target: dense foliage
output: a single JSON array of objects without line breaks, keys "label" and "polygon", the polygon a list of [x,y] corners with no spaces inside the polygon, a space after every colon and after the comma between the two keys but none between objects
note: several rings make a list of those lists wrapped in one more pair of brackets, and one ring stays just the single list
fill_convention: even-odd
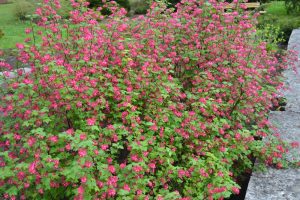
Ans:
[{"label": "dense foliage", "polygon": [[258,28],[260,29],[270,25],[279,27],[280,29],[277,35],[276,36],[284,39],[284,43],[288,44],[289,38],[293,30],[298,28],[300,27],[300,23],[299,14],[296,13],[298,12],[288,12],[288,10],[285,5],[286,4],[282,1],[273,1],[272,3],[266,4],[264,8],[267,12],[266,14],[262,15],[258,18],[259,23],[258,24]]},{"label": "dense foliage", "polygon": [[292,13],[294,12],[299,13],[300,11],[300,1],[298,0],[285,0],[285,3],[288,13]]},{"label": "dense foliage", "polygon": [[[126,10],[111,6],[112,15],[104,17],[97,11],[89,9],[84,1],[72,2],[73,10],[69,20],[62,20],[56,11],[60,6],[58,0],[45,0],[43,6],[36,11],[41,20],[38,24],[41,28],[37,31],[27,28],[26,33],[42,36],[42,44],[29,45],[30,39],[24,44],[16,45],[20,51],[20,61],[31,64],[31,74],[24,73],[22,69],[17,70],[18,78],[8,79],[9,73],[5,71],[1,81],[6,81],[7,90],[1,91],[0,118],[0,192],[2,199],[172,199],[222,199],[240,191],[236,178],[247,169],[252,168],[251,158],[255,156],[264,163],[281,167],[285,166],[284,157],[288,146],[269,131],[268,110],[282,85],[279,71],[285,68],[287,61],[280,63],[271,51],[267,51],[267,43],[255,37],[255,16],[236,12],[224,13],[222,3],[210,0],[210,4],[195,0],[184,0],[174,13],[168,10],[164,4],[153,3],[147,15],[132,19],[126,18]],[[8,64],[0,62],[2,70],[12,70]],[[269,137],[266,143],[256,138]]]},{"label": "dense foliage", "polygon": [[14,10],[14,14],[16,18],[16,19],[21,20],[26,20],[26,16],[30,14],[34,11],[34,6],[29,2],[25,0],[17,0],[14,2],[15,6]]},{"label": "dense foliage", "polygon": [[[90,2],[89,7],[94,8],[98,8],[96,7],[103,6],[105,3],[105,1],[95,0],[88,0],[89,4]],[[130,9],[130,4],[129,0],[115,0],[116,3],[127,10],[128,12]]]}]

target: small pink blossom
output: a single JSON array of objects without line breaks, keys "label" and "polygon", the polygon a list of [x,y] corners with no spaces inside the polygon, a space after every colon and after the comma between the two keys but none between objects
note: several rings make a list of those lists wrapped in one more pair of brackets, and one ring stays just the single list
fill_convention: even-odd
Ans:
[{"label": "small pink blossom", "polygon": [[111,165],[107,167],[109,168],[108,169],[110,173],[114,174],[116,171],[114,166],[112,165]]},{"label": "small pink blossom", "polygon": [[132,169],[134,172],[138,173],[142,171],[143,169],[141,166],[137,165],[138,166],[133,166]]},{"label": "small pink blossom", "polygon": [[36,172],[36,161],[35,161],[31,163],[29,167],[29,171],[31,174],[35,174]]},{"label": "small pink blossom", "polygon": [[78,188],[78,194],[82,194],[80,195],[84,194],[84,189],[82,185]]},{"label": "small pink blossom", "polygon": [[124,184],[123,189],[129,192],[130,192],[130,188],[128,184]]},{"label": "small pink blossom", "polygon": [[239,194],[240,192],[239,188],[235,187],[232,187],[231,189],[234,194]]},{"label": "small pink blossom", "polygon": [[24,79],[23,82],[25,84],[32,84],[33,82],[33,80],[26,78],[28,79]]},{"label": "small pink blossom", "polygon": [[87,181],[87,179],[85,175],[84,177],[80,177],[82,178],[80,179],[82,183],[86,183]]},{"label": "small pink blossom", "polygon": [[106,144],[102,144],[101,147],[102,150],[104,151],[108,149],[108,145]]},{"label": "small pink blossom", "polygon": [[84,157],[88,154],[87,153],[86,149],[80,149],[79,148],[78,153],[80,157]]},{"label": "small pink blossom", "polygon": [[18,49],[24,49],[24,45],[20,43],[17,43],[16,46]]},{"label": "small pink blossom", "polygon": [[91,126],[95,125],[96,121],[96,119],[94,118],[90,118],[86,120],[88,125]]},{"label": "small pink blossom", "polygon": [[80,140],[85,140],[86,138],[86,134],[80,134]]},{"label": "small pink blossom", "polygon": [[116,195],[116,193],[115,189],[111,188],[109,189],[108,190],[108,194],[111,198],[112,197]]}]

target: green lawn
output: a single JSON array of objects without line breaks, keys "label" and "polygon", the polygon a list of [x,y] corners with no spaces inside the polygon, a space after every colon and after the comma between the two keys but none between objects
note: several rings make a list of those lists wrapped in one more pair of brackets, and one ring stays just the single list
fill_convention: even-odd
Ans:
[{"label": "green lawn", "polygon": [[[285,25],[290,24],[291,20],[292,22],[296,21],[300,21],[300,14],[298,13],[294,13],[288,14],[285,5],[284,1],[274,1],[266,5],[267,16],[271,16],[277,19],[279,24],[283,24]],[[262,17],[264,17],[263,15]]]},{"label": "green lawn", "polygon": [[285,5],[284,1],[274,1],[266,5],[266,9],[264,10],[266,10],[268,14],[282,16],[286,16],[287,14],[287,12],[284,3]]},{"label": "green lawn", "polygon": [[16,43],[23,42],[26,37],[25,31],[24,33],[25,28],[30,26],[29,22],[24,22],[17,20],[14,16],[14,4],[12,3],[10,4],[0,4],[0,30],[1,28],[5,36],[0,39],[0,49],[14,48]]}]

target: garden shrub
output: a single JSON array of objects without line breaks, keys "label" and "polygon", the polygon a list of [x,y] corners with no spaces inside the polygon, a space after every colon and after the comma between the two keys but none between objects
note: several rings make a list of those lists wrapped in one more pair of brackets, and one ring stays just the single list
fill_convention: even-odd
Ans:
[{"label": "garden shrub", "polygon": [[150,5],[150,1],[136,0],[131,0],[129,1],[130,3],[130,8],[131,8],[129,13],[132,15],[137,14],[146,14],[148,9],[149,9]]},{"label": "garden shrub", "polygon": [[[128,11],[130,11],[130,0],[115,0],[116,3],[120,6],[124,8]],[[88,0],[89,4],[89,7],[94,8],[98,8],[96,7],[102,6],[104,5],[106,1],[92,0]]]},{"label": "garden shrub", "polygon": [[283,39],[282,43],[288,43],[290,36],[293,30],[299,28],[300,26],[300,21],[299,17],[295,16],[285,17],[271,15],[267,15],[265,16],[261,16],[261,18],[259,21],[258,27],[259,29],[263,28],[262,29],[271,25],[275,25],[275,26],[279,27],[279,31],[278,31],[276,36]]},{"label": "garden shrub", "polygon": [[[71,10],[72,12],[72,7],[70,1],[71,0],[60,0],[60,5],[61,7],[57,12],[63,19],[67,19],[69,17],[70,13]],[[27,18],[28,20],[34,17],[35,21],[39,19],[35,19],[34,15],[34,11],[43,4],[44,1],[42,0],[26,0],[27,2],[31,4],[31,6],[35,9],[33,9],[27,14]]]},{"label": "garden shrub", "polygon": [[14,3],[14,13],[15,17],[19,20],[24,20],[28,19],[27,16],[28,15],[32,14],[32,13],[34,10],[34,6],[32,4],[25,0],[16,0]]},{"label": "garden shrub", "polygon": [[[240,188],[236,181],[237,177],[246,170],[252,168],[251,160],[254,156],[263,163],[280,167],[286,167],[285,154],[289,145],[270,133],[268,113],[278,89],[283,88],[279,70],[286,68],[287,61],[280,63],[271,51],[267,51],[265,42],[255,38],[254,16],[235,12],[224,14],[222,4],[209,0],[210,4],[194,0],[184,0],[175,12],[168,10],[164,4],[153,2],[147,15],[132,19],[127,18],[125,8],[110,7],[112,15],[104,17],[98,12],[87,8],[85,2],[72,0],[73,10],[69,20],[63,20],[55,13],[60,3],[56,0],[47,1],[36,12],[42,20],[37,24],[42,27],[35,33],[42,37],[41,44],[17,44],[20,54],[20,61],[30,64],[32,71],[30,75],[18,70],[18,79],[3,78],[13,92],[2,96],[0,110],[1,114],[0,161],[0,193],[3,199],[174,199],[222,199],[238,193]],[[254,138],[266,136],[272,141],[266,143]],[[2,69],[11,70],[10,65],[1,62]],[[34,30],[26,29],[27,34]]]},{"label": "garden shrub", "polygon": [[300,11],[300,1],[298,0],[285,0],[285,5],[287,9],[287,12],[290,13],[299,13]]},{"label": "garden shrub", "polygon": [[70,14],[71,10],[72,12],[72,7],[69,0],[62,0],[60,1],[61,7],[62,8],[57,11],[58,13],[61,17],[66,19],[69,18]]},{"label": "garden shrub", "polygon": [[300,28],[300,21],[299,17],[293,17],[295,18],[291,18],[287,20],[280,21],[279,25],[281,29],[282,33],[282,37],[285,38],[285,41],[288,42],[290,37],[293,30],[296,29]]}]

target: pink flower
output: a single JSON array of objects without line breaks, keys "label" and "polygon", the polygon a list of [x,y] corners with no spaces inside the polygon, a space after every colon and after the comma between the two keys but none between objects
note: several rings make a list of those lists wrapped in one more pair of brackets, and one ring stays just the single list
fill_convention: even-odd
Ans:
[{"label": "pink flower", "polygon": [[157,200],[163,200],[165,199],[161,196],[158,196]]},{"label": "pink flower", "polygon": [[159,128],[155,125],[154,125],[150,127],[150,130],[157,131],[158,129]]},{"label": "pink flower", "polygon": [[130,85],[130,87],[127,87],[127,92],[129,92],[129,93],[133,91],[133,89]]},{"label": "pink flower", "polygon": [[30,187],[30,184],[28,183],[24,183],[24,188],[26,188]]},{"label": "pink flower", "polygon": [[127,29],[127,25],[126,24],[122,24],[117,28],[119,32],[122,32],[126,30]]},{"label": "pink flower", "polygon": [[90,168],[91,167],[93,163],[89,161],[86,161],[84,165],[85,167]]},{"label": "pink flower", "polygon": [[138,162],[138,155],[134,154],[132,155],[131,156],[131,160],[135,162]]},{"label": "pink flower", "polygon": [[130,190],[130,188],[128,184],[124,184],[123,189],[129,192]]},{"label": "pink flower", "polygon": [[80,179],[82,183],[86,183],[87,179],[85,175],[84,177],[80,177],[82,178]]},{"label": "pink flower", "polygon": [[80,195],[84,194],[84,190],[83,186],[80,186],[78,189],[78,194],[82,194]]},{"label": "pink flower", "polygon": [[107,181],[107,185],[113,186],[116,187],[118,181],[118,177],[116,176],[112,176],[110,177],[109,177]]},{"label": "pink flower", "polygon": [[22,172],[18,172],[17,176],[19,180],[20,180],[24,179],[25,175],[25,173],[21,171]]},{"label": "pink flower", "polygon": [[65,150],[69,150],[67,151],[71,150],[71,145],[70,144],[66,144],[65,148],[67,149]]},{"label": "pink flower", "polygon": [[96,181],[98,187],[101,188],[104,186],[104,183],[100,181]]},{"label": "pink flower", "polygon": [[115,189],[111,188],[109,189],[108,190],[108,194],[111,198],[112,197],[116,195],[116,193]]},{"label": "pink flower", "polygon": [[241,135],[238,133],[235,134],[235,139],[240,140],[241,139]]},{"label": "pink flower", "polygon": [[104,151],[108,149],[108,145],[107,144],[103,144],[102,146],[101,144],[101,149]]},{"label": "pink flower", "polygon": [[185,176],[185,171],[181,169],[179,169],[178,172],[178,177],[181,178],[184,176]]},{"label": "pink flower", "polygon": [[25,31],[26,35],[27,34],[31,33],[32,30],[30,28],[26,28]]},{"label": "pink flower", "polygon": [[90,118],[86,120],[88,125],[91,126],[93,126],[95,124],[96,120],[95,118]]},{"label": "pink flower", "polygon": [[80,134],[80,140],[85,140],[86,139],[86,135],[84,134]]},{"label": "pink flower", "polygon": [[121,163],[120,166],[121,169],[123,169],[127,166],[126,165],[125,163]]},{"label": "pink flower", "polygon": [[32,84],[33,82],[33,80],[29,79],[24,79],[23,82],[25,84]]},{"label": "pink flower", "polygon": [[24,49],[24,45],[20,43],[17,43],[16,46],[18,49]]},{"label": "pink flower", "polygon": [[32,174],[35,174],[36,172],[36,161],[34,161],[34,162],[30,164],[29,169],[28,171]]},{"label": "pink flower", "polygon": [[53,136],[49,137],[49,140],[54,143],[56,143],[58,141],[58,137],[56,136]]},{"label": "pink flower", "polygon": [[114,174],[115,172],[115,167],[113,165],[109,165],[111,166],[108,166],[108,171],[109,169],[110,173]]},{"label": "pink flower", "polygon": [[27,144],[31,147],[36,143],[36,139],[32,137],[30,137],[27,142],[29,143]]},{"label": "pink flower", "polygon": [[80,149],[79,148],[78,153],[80,157],[84,157],[88,154],[87,153],[86,149]]},{"label": "pink flower", "polygon": [[151,163],[147,165],[150,167],[148,168],[155,169],[156,167],[155,163]]},{"label": "pink flower", "polygon": [[72,129],[68,129],[66,132],[67,134],[72,135],[74,132],[74,130]]},{"label": "pink flower", "polygon": [[240,191],[239,188],[235,187],[231,187],[233,188],[231,189],[234,194],[239,194]]},{"label": "pink flower", "polygon": [[219,151],[224,152],[226,151],[226,148],[223,146],[222,145],[219,149]]},{"label": "pink flower", "polygon": [[137,165],[137,166],[132,167],[133,171],[137,173],[141,172],[143,169],[142,167]]}]

